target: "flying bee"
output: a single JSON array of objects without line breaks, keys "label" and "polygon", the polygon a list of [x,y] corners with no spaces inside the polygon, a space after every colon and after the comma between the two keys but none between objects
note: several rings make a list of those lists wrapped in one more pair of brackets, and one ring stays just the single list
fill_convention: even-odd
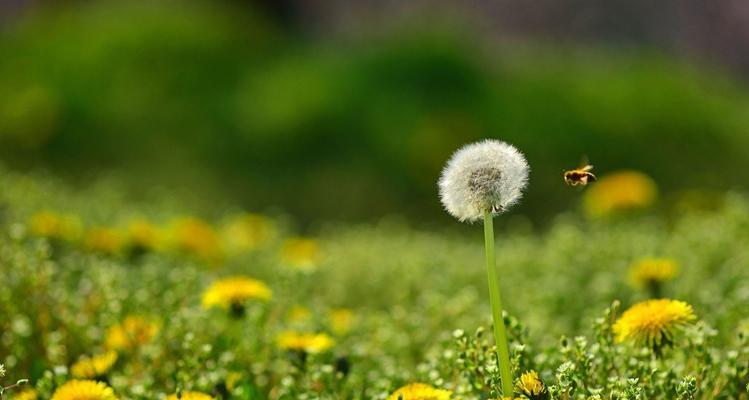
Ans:
[{"label": "flying bee", "polygon": [[563,175],[564,180],[567,185],[575,187],[579,185],[586,186],[588,183],[596,181],[596,176],[590,172],[593,168],[593,166],[584,162],[581,167],[571,170],[565,171]]}]

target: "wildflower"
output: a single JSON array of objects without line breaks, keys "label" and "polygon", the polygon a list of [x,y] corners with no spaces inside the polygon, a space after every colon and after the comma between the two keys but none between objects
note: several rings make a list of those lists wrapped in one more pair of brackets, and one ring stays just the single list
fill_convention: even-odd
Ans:
[{"label": "wildflower", "polygon": [[648,300],[634,305],[624,312],[614,325],[613,329],[618,342],[632,341],[638,344],[645,344],[657,350],[662,346],[671,344],[676,330],[696,320],[692,307],[683,301],[664,299]]},{"label": "wildflower", "polygon": [[310,271],[316,268],[322,258],[319,244],[316,240],[308,238],[289,238],[283,244],[281,250],[281,259],[283,263],[302,271]]},{"label": "wildflower", "polygon": [[596,184],[586,191],[584,199],[584,207],[588,215],[595,217],[607,217],[618,213],[646,208],[653,204],[657,196],[657,190],[656,185],[652,179],[643,173],[635,171],[621,171],[600,178]]},{"label": "wildflower", "polygon": [[37,236],[67,241],[71,242],[77,240],[80,236],[82,229],[82,224],[77,216],[69,214],[62,215],[48,210],[37,212],[32,216],[29,223],[31,233]]},{"label": "wildflower", "polygon": [[248,277],[240,276],[235,276],[219,280],[211,284],[204,292],[202,298],[202,305],[206,308],[219,307],[231,309],[234,314],[241,316],[244,310],[245,303],[249,300],[269,301],[272,297],[272,291],[265,283]]},{"label": "wildflower", "polygon": [[312,315],[311,311],[307,308],[303,306],[296,305],[291,308],[288,314],[287,318],[289,322],[296,323],[302,323],[310,319]]},{"label": "wildflower", "polygon": [[651,258],[647,258],[639,261],[630,267],[630,276],[632,283],[638,286],[646,286],[650,281],[665,282],[674,278],[678,271],[678,267],[675,261],[670,259]]},{"label": "wildflower", "polygon": [[117,400],[117,398],[114,394],[113,390],[104,383],[91,380],[71,380],[59,387],[54,393],[51,398],[51,400]]},{"label": "wildflower", "polygon": [[244,375],[240,372],[235,371],[231,371],[226,374],[225,383],[226,387],[230,392],[234,390],[242,380],[243,376]]},{"label": "wildflower", "polygon": [[127,241],[130,248],[136,251],[153,251],[159,249],[162,244],[162,235],[158,228],[145,219],[136,219],[129,222],[127,229]]},{"label": "wildflower", "polygon": [[738,329],[739,333],[745,336],[749,336],[749,319],[746,319],[741,322],[740,323]]},{"label": "wildflower", "polygon": [[219,236],[217,232],[207,223],[199,219],[191,217],[186,217],[177,220],[173,223],[172,230],[173,240],[175,245],[178,249],[194,256],[204,261],[215,263],[219,261],[223,258],[223,253]]},{"label": "wildflower", "polygon": [[442,203],[448,212],[461,221],[477,221],[483,218],[485,210],[500,214],[519,201],[527,184],[529,168],[524,156],[513,146],[497,140],[487,140],[465,146],[456,152],[447,163],[439,180],[439,190]]},{"label": "wildflower", "polygon": [[187,391],[179,394],[172,394],[167,397],[167,400],[213,400],[214,398],[207,394],[201,392],[191,391]]},{"label": "wildflower", "polygon": [[671,280],[675,277],[678,271],[678,264],[673,260],[669,259],[647,258],[639,261],[631,266],[629,272],[630,283],[636,287],[647,288],[651,291],[651,295],[654,299],[660,296],[660,288],[661,284]]},{"label": "wildflower", "polygon": [[89,357],[82,358],[71,366],[70,370],[73,377],[81,379],[92,379],[105,376],[107,373],[116,362],[118,357],[116,351],[108,351],[108,352],[88,358]]},{"label": "wildflower", "polygon": [[37,400],[39,395],[37,391],[35,389],[31,388],[27,388],[25,389],[13,394],[12,397],[13,400]]},{"label": "wildflower", "polygon": [[110,327],[107,332],[105,341],[107,349],[118,350],[133,350],[148,343],[155,337],[159,330],[159,323],[140,316],[127,316],[121,324]]},{"label": "wildflower", "polygon": [[464,146],[453,155],[443,170],[438,183],[440,198],[447,211],[462,222],[483,220],[486,264],[495,339],[503,394],[512,394],[512,375],[506,331],[503,318],[499,283],[497,277],[493,222],[494,215],[502,213],[519,201],[528,182],[529,168],[524,156],[513,146],[497,140],[486,140]]},{"label": "wildflower", "polygon": [[354,315],[352,311],[344,308],[340,308],[331,311],[329,315],[329,321],[330,327],[333,332],[338,335],[342,335],[348,332],[353,324],[354,320]]},{"label": "wildflower", "polygon": [[222,231],[223,236],[228,248],[235,253],[240,253],[253,250],[268,242],[273,235],[274,228],[272,221],[268,218],[260,215],[247,213],[232,217],[224,227]]},{"label": "wildflower", "polygon": [[124,240],[121,234],[116,230],[109,228],[91,228],[86,234],[84,241],[84,246],[89,250],[106,254],[113,255],[120,252],[124,245]]},{"label": "wildflower", "polygon": [[323,333],[313,334],[315,333],[300,333],[291,331],[287,331],[280,334],[277,338],[277,344],[281,349],[300,351],[311,353],[321,353],[331,348],[335,343],[331,337]]},{"label": "wildflower", "polygon": [[548,396],[544,384],[540,379],[536,371],[531,370],[522,374],[516,385],[519,391],[532,400],[544,399]]},{"label": "wildflower", "polygon": [[387,400],[447,400],[451,399],[452,392],[447,390],[437,389],[429,385],[421,383],[412,383],[398,389],[389,396]]}]

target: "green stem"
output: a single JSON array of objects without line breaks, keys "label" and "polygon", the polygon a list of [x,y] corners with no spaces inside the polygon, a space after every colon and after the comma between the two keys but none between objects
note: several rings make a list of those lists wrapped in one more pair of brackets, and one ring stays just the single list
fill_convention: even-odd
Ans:
[{"label": "green stem", "polygon": [[490,211],[484,211],[484,225],[487,273],[493,320],[493,328],[495,339],[499,364],[502,389],[502,395],[512,397],[513,393],[513,382],[506,331],[502,314],[502,308],[499,284],[497,274],[495,256],[495,245],[493,225],[493,217]]}]

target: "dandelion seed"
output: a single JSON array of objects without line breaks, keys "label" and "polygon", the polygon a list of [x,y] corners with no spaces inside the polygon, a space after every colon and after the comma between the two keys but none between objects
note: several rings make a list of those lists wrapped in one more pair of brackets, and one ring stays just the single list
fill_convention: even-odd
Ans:
[{"label": "dandelion seed", "polygon": [[104,383],[91,380],[71,380],[59,387],[52,396],[51,400],[118,400],[111,388]]},{"label": "dandelion seed", "polygon": [[484,212],[488,210],[494,213],[503,213],[519,201],[528,181],[529,167],[523,155],[513,146],[497,140],[486,140],[481,142],[470,144],[457,151],[448,162],[439,180],[439,190],[442,203],[448,212],[461,221],[477,221],[483,218]]},{"label": "dandelion seed", "polygon": [[70,369],[71,375],[76,378],[83,379],[92,379],[105,376],[116,362],[118,357],[116,351],[109,351],[109,352],[91,357],[86,357],[81,359],[72,365]]},{"label": "dandelion seed", "polygon": [[614,325],[613,329],[618,342],[631,341],[639,345],[646,345],[657,350],[664,346],[672,344],[676,331],[686,325],[695,321],[696,317],[691,306],[683,301],[664,299],[641,301],[624,312]]},{"label": "dandelion seed", "polygon": [[389,396],[387,400],[447,400],[451,399],[452,391],[446,390],[438,389],[426,384],[420,383],[412,383],[398,389]]}]

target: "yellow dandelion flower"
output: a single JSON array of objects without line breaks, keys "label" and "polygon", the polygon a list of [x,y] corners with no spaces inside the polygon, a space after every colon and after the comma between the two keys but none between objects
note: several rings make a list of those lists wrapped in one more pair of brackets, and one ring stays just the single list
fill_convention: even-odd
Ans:
[{"label": "yellow dandelion flower", "polygon": [[631,341],[640,344],[644,344],[658,349],[663,345],[671,344],[676,330],[697,319],[691,306],[685,302],[667,299],[659,299],[657,300],[648,300],[634,305],[624,312],[614,325],[613,329],[618,342]]},{"label": "yellow dandelion flower", "polygon": [[29,226],[31,233],[37,236],[53,239],[57,239],[71,242],[79,239],[82,231],[82,224],[80,220],[77,216],[70,214],[59,214],[49,210],[45,210],[37,213],[32,216],[29,222]]},{"label": "yellow dandelion flower", "polygon": [[230,251],[236,254],[251,251],[266,244],[274,234],[275,229],[272,220],[261,215],[253,214],[241,214],[230,218],[222,230],[222,235],[226,244]]},{"label": "yellow dandelion flower", "polygon": [[536,371],[531,370],[522,374],[516,385],[520,392],[532,400],[544,398],[545,392],[545,387],[538,374]]},{"label": "yellow dandelion flower", "polygon": [[343,335],[349,332],[354,322],[354,313],[349,309],[341,308],[332,310],[329,315],[329,321],[330,327],[333,332],[338,335]]},{"label": "yellow dandelion flower", "polygon": [[213,400],[214,398],[207,394],[201,392],[191,391],[182,392],[179,396],[176,394],[172,394],[167,397],[167,400]]},{"label": "yellow dandelion flower", "polygon": [[116,362],[118,357],[116,351],[108,351],[108,352],[91,357],[86,357],[82,358],[71,366],[70,371],[73,377],[81,379],[92,379],[106,375],[108,372]]},{"label": "yellow dandelion flower", "polygon": [[12,394],[12,400],[37,400],[38,396],[38,392],[35,389],[31,388],[27,388],[23,390]]},{"label": "yellow dandelion flower", "polygon": [[99,227],[90,229],[86,234],[84,241],[84,245],[88,250],[112,255],[120,252],[125,244],[123,236],[115,229]]},{"label": "yellow dandelion flower", "polygon": [[127,316],[121,324],[110,327],[107,332],[105,342],[107,348],[114,350],[133,350],[141,346],[148,344],[157,334],[160,328],[158,323],[140,316]]},{"label": "yellow dandelion flower", "polygon": [[185,217],[175,221],[172,226],[172,239],[178,250],[183,251],[196,257],[204,261],[213,263],[220,262],[223,258],[223,251],[218,233],[206,222],[194,217]]},{"label": "yellow dandelion flower", "polygon": [[143,251],[152,251],[160,249],[163,243],[162,237],[163,235],[157,227],[145,219],[134,219],[128,223],[127,230],[127,240],[128,244],[131,248]]},{"label": "yellow dandelion flower", "polygon": [[632,265],[629,272],[630,282],[637,287],[647,287],[655,283],[662,283],[673,279],[678,272],[678,265],[674,260],[661,258],[647,258],[639,261]]},{"label": "yellow dandelion flower", "polygon": [[738,332],[745,336],[749,336],[749,319],[742,320],[739,324],[738,329],[737,327]]},{"label": "yellow dandelion flower", "polygon": [[309,238],[289,238],[283,244],[281,250],[281,261],[285,264],[302,271],[310,271],[315,269],[321,261],[322,257],[319,244],[316,240]]},{"label": "yellow dandelion flower", "polygon": [[54,393],[51,398],[51,400],[118,400],[113,391],[113,390],[104,383],[91,380],[71,380],[59,387]]},{"label": "yellow dandelion flower", "polygon": [[235,276],[222,279],[212,283],[204,292],[202,298],[202,304],[205,308],[218,307],[226,308],[235,307],[241,307],[246,301],[251,300],[269,301],[272,297],[272,291],[266,284],[261,281],[242,276]]},{"label": "yellow dandelion flower", "polygon": [[657,188],[655,182],[645,174],[635,171],[622,171],[601,177],[598,181],[585,192],[584,207],[588,215],[595,217],[605,217],[624,212],[646,208],[653,204],[657,196]]},{"label": "yellow dandelion flower", "polygon": [[447,390],[439,389],[433,387],[427,384],[419,383],[412,383],[398,389],[389,396],[387,400],[447,400],[451,399],[452,392]]},{"label": "yellow dandelion flower", "polygon": [[227,373],[225,380],[225,384],[227,388],[230,392],[234,390],[241,381],[244,375],[240,372],[235,371],[231,371]]},{"label": "yellow dandelion flower", "polygon": [[302,323],[308,321],[312,316],[311,310],[303,306],[295,305],[290,310],[287,317],[288,321],[292,323]]},{"label": "yellow dandelion flower", "polygon": [[277,343],[278,347],[287,350],[304,351],[310,353],[321,353],[333,347],[335,343],[333,339],[329,335],[322,333],[302,333],[290,331],[286,331],[281,333],[277,338]]}]

